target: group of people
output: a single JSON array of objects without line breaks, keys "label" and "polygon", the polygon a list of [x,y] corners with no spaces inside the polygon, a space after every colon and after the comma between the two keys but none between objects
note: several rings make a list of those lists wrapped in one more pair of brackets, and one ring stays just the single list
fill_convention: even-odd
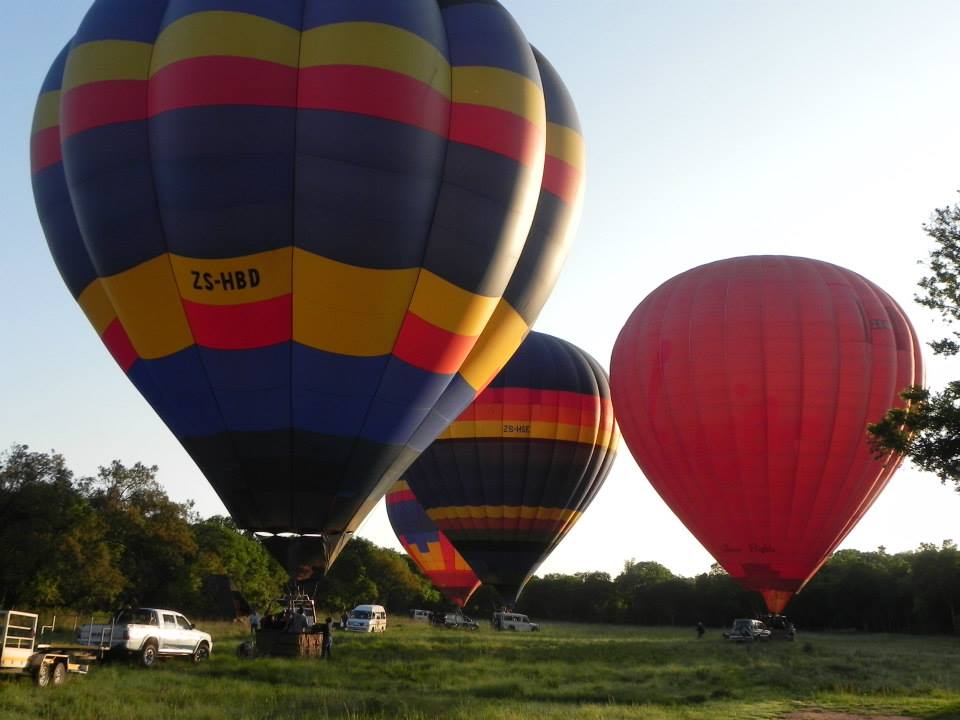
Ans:
[{"label": "group of people", "polygon": [[331,616],[326,617],[324,622],[311,625],[301,606],[295,612],[290,608],[278,613],[261,618],[257,610],[253,609],[249,618],[251,633],[255,636],[259,629],[277,629],[296,634],[305,633],[322,633],[321,650],[321,659],[332,659],[332,633],[334,626]]}]

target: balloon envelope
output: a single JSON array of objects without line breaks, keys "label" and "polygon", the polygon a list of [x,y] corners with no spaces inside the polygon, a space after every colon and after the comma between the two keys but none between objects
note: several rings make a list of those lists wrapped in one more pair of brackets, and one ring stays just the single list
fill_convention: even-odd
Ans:
[{"label": "balloon envelope", "polygon": [[410,557],[431,582],[449,601],[462,608],[480,585],[479,579],[449,540],[430,519],[406,482],[398,480],[385,496],[388,518],[397,537]]},{"label": "balloon envelope", "polygon": [[67,286],[117,362],[198,464],[240,527],[275,535],[270,550],[297,568],[325,569],[391,483],[508,360],[550,292],[573,223],[582,179],[582,149],[568,97],[548,63],[533,51],[508,13],[496,2],[273,0],[97,0],[46,77],[35,112],[31,148],[34,194],[50,250]]},{"label": "balloon envelope", "polygon": [[431,520],[443,531],[483,583],[494,586],[507,603],[515,602],[527,580],[581,516],[602,485],[614,459],[619,435],[613,418],[606,373],[589,355],[565,340],[533,332],[491,384],[421,456],[406,472],[405,478]]},{"label": "balloon envelope", "polygon": [[878,421],[891,406],[902,405],[898,392],[922,381],[920,347],[904,311],[881,289],[857,274],[828,263],[799,257],[755,256],[718,261],[682,273],[657,288],[634,310],[617,339],[610,366],[613,402],[626,443],[649,481],[692,533],[742,586],[762,593],[771,612],[779,612],[816,571],[868,509],[896,469],[898,458],[875,459],[867,441],[866,424]]}]

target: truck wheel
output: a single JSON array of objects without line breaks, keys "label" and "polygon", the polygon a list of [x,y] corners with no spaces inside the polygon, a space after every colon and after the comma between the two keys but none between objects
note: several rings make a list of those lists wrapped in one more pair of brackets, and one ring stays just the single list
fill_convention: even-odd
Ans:
[{"label": "truck wheel", "polygon": [[140,665],[145,668],[150,668],[154,666],[156,662],[158,654],[158,647],[154,640],[146,643],[142,649],[139,657]]},{"label": "truck wheel", "polygon": [[193,663],[199,663],[208,660],[210,655],[209,651],[209,647],[206,641],[202,641],[195,650],[192,657]]},{"label": "truck wheel", "polygon": [[51,668],[49,663],[43,662],[36,669],[34,677],[35,683],[38,687],[43,688],[47,687],[50,683],[51,677]]},{"label": "truck wheel", "polygon": [[67,668],[65,662],[59,662],[54,666],[51,679],[52,685],[56,687],[61,686],[66,682],[67,676]]}]

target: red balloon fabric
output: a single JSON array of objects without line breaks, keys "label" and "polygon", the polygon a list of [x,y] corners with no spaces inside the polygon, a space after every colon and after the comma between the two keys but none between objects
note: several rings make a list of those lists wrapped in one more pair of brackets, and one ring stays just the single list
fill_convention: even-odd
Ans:
[{"label": "red balloon fabric", "polygon": [[770,612],[779,612],[813,575],[873,503],[899,465],[900,457],[875,459],[867,441],[866,424],[880,420],[888,408],[904,404],[897,394],[908,386],[922,383],[921,348],[906,314],[883,290],[854,272],[822,261],[788,256],[750,256],[717,261],[682,273],[657,288],[634,310],[618,337],[611,360],[611,400],[625,441],[650,483],[699,541],[743,587],[762,593]]}]

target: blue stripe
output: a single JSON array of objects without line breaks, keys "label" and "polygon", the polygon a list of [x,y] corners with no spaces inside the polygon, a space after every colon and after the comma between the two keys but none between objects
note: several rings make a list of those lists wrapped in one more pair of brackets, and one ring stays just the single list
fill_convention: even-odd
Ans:
[{"label": "blue stripe", "polygon": [[150,120],[153,170],[168,246],[171,252],[201,258],[233,257],[290,246],[292,237],[294,158],[296,110],[281,108],[209,107],[168,112]]},{"label": "blue stripe", "polygon": [[453,376],[433,373],[417,368],[395,357],[391,357],[369,411],[367,420],[361,434],[365,438],[389,444],[406,444],[425,419],[451,380]]},{"label": "blue stripe", "polygon": [[443,17],[446,29],[452,66],[487,66],[505,69],[523,75],[540,86],[539,74],[531,49],[522,32],[508,12],[498,4],[469,4],[452,5],[443,10]]},{"label": "blue stripe", "polygon": [[319,26],[347,22],[370,22],[386,24],[404,29],[419,36],[431,44],[446,56],[446,37],[442,19],[435,0],[367,0],[360,2],[321,0],[307,0],[305,10],[303,27],[305,31]]},{"label": "blue stripe", "polygon": [[163,230],[156,208],[153,173],[149,161],[151,150],[145,122],[140,121],[99,127],[70,137],[63,144],[64,163],[73,204],[94,264],[101,277],[116,274],[162,254],[166,251]]},{"label": "blue stripe", "polygon": [[240,12],[263,17],[299,30],[303,11],[303,0],[172,0],[166,13],[163,17],[163,28],[188,15],[208,11],[227,11]]},{"label": "blue stripe", "polygon": [[464,411],[475,398],[475,391],[464,379],[461,375],[456,374],[423,421],[421,425],[409,439],[408,446],[420,452],[425,451],[437,437],[441,433]]},{"label": "blue stripe", "polygon": [[62,163],[46,168],[32,177],[35,202],[46,240],[59,272],[73,297],[77,298],[97,276],[91,261],[78,226],[72,203],[68,192]]},{"label": "blue stripe", "polygon": [[153,408],[178,439],[209,436],[224,432],[225,428],[217,403],[211,391],[200,355],[194,345],[179,352],[164,358],[152,360],[138,360],[127,375]]},{"label": "blue stripe", "polygon": [[446,140],[424,130],[386,120],[346,113],[304,110],[300,112],[297,128],[296,243],[299,247],[338,261],[369,268],[394,269],[420,266],[431,225],[445,158]]},{"label": "blue stripe", "polygon": [[74,44],[110,39],[136,41],[152,44],[156,39],[163,14],[169,0],[97,0],[88,12],[81,24],[74,39]]},{"label": "blue stripe", "polygon": [[225,350],[199,349],[208,381],[213,388],[222,415],[229,431],[256,432],[289,428],[291,420],[291,393],[290,388],[291,342],[284,342],[269,347],[244,350]]}]

